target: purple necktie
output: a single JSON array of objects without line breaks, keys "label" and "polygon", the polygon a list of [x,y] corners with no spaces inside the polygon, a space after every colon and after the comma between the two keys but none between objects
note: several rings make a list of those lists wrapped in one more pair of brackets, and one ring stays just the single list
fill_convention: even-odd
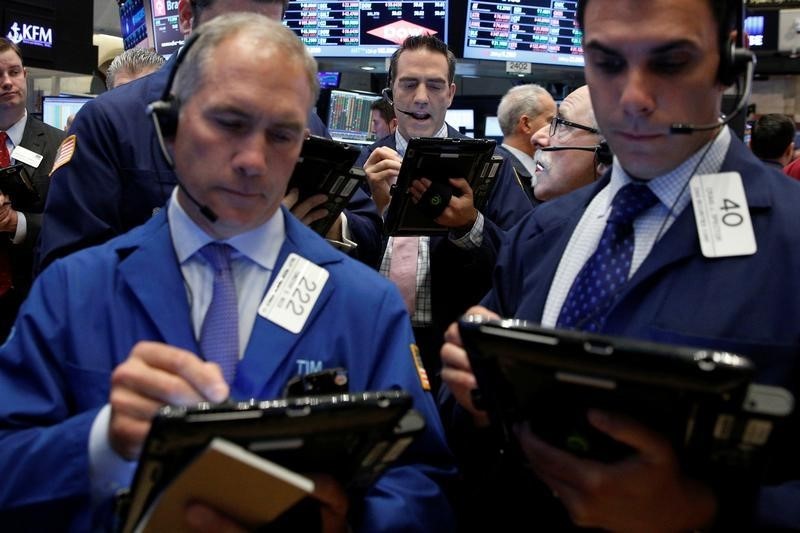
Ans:
[{"label": "purple necktie", "polygon": [[221,367],[225,380],[230,385],[233,381],[239,359],[238,317],[237,297],[230,261],[232,249],[229,245],[213,242],[203,247],[200,252],[214,269],[214,278],[212,299],[202,324],[200,336],[200,347],[205,360],[217,363]]},{"label": "purple necktie", "polygon": [[629,276],[634,248],[633,222],[639,214],[656,204],[658,200],[648,186],[634,183],[629,183],[621,188],[613,199],[611,211],[604,230],[595,252],[587,261],[575,279],[561,309],[557,323],[558,327],[577,329],[595,332],[602,328],[607,313]]}]

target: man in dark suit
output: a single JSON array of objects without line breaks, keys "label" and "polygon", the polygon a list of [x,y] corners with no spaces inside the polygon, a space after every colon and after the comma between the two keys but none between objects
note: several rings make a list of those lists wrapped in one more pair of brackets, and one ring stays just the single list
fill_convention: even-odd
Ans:
[{"label": "man in dark suit", "polygon": [[[417,343],[434,388],[438,383],[439,351],[447,325],[486,293],[490,287],[490,276],[493,265],[479,249],[484,232],[493,240],[510,227],[532,208],[531,202],[513,175],[510,165],[504,163],[486,205],[479,211],[473,203],[473,193],[465,178],[450,179],[454,192],[443,211],[433,221],[451,230],[447,236],[392,237],[388,240],[380,271],[398,284],[411,314]],[[363,164],[373,198],[380,213],[385,213],[389,204],[391,187],[396,181],[408,141],[414,137],[465,137],[445,123],[445,115],[455,93],[455,57],[444,42],[433,36],[410,36],[392,56],[389,77],[398,124],[395,134],[385,137],[364,150],[357,164]],[[431,181],[424,179],[412,182],[411,194],[417,198],[421,196],[420,188],[426,188]],[[410,252],[405,252],[409,237],[414,240]],[[404,277],[398,270],[412,273]]]},{"label": "man in dark suit", "polygon": [[537,203],[531,188],[536,184],[536,166],[534,160],[535,149],[532,138],[535,133],[550,123],[557,110],[555,101],[545,88],[535,84],[526,84],[513,87],[504,95],[499,104],[497,112],[498,120],[503,136],[503,142],[496,151],[512,164],[514,173],[518,181],[534,203]]},{"label": "man in dark suit", "polygon": [[[540,205],[508,234],[498,258],[491,292],[473,312],[535,321],[546,327],[570,328],[644,340],[724,350],[748,356],[757,367],[754,383],[785,388],[797,396],[800,346],[800,291],[794,275],[800,268],[800,237],[797,232],[800,186],[759,162],[720,119],[722,94],[752,62],[745,51],[731,52],[730,38],[742,6],[738,0],[652,0],[582,0],[577,12],[586,60],[586,77],[597,122],[615,156],[612,168],[598,182]],[[491,507],[500,518],[529,517],[532,508],[542,530],[565,530],[566,514],[576,526],[622,531],[800,530],[797,503],[800,475],[797,458],[798,425],[795,417],[777,442],[759,488],[741,472],[733,482],[725,476],[710,480],[695,478],[667,440],[645,422],[591,408],[586,415],[591,426],[635,450],[622,460],[607,463],[582,458],[546,443],[527,426],[518,428],[518,442],[541,484],[521,489],[505,475],[481,487],[504,507]],[[471,400],[476,381],[454,325],[441,352],[444,368],[441,377],[460,405],[445,422],[461,444],[465,469],[489,464],[490,455],[468,455],[480,436],[476,429],[489,421]],[[676,123],[693,123],[703,127],[677,128]],[[695,216],[704,205],[712,215]],[[704,231],[707,219],[718,233]]]},{"label": "man in dark suit", "polygon": [[4,233],[0,239],[0,342],[6,338],[22,301],[26,296],[31,284],[34,249],[41,225],[43,208],[49,185],[49,173],[53,165],[56,152],[65,135],[62,131],[47,125],[28,115],[25,108],[27,93],[27,75],[19,48],[10,40],[0,37],[0,169],[15,164],[22,164],[22,169],[13,177],[8,177],[24,184],[19,188],[0,184],[0,232]]}]

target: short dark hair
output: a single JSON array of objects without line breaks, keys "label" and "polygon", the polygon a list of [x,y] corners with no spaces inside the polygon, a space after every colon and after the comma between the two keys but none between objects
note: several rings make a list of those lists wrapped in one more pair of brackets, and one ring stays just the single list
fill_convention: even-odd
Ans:
[{"label": "short dark hair", "polygon": [[388,80],[388,86],[391,87],[396,76],[399,57],[403,52],[412,50],[425,49],[440,53],[446,57],[448,65],[448,82],[453,84],[455,75],[456,59],[454,54],[443,41],[433,35],[427,34],[411,36],[406,38],[402,44],[392,55],[390,61]]},{"label": "short dark hair", "polygon": [[0,53],[3,53],[11,49],[20,59],[20,62],[24,64],[22,53],[20,49],[17,44],[10,40],[4,37],[0,37]]},{"label": "short dark hair", "polygon": [[[219,0],[190,0],[190,5],[192,9],[193,17],[196,22],[204,9],[210,7]],[[288,6],[289,0],[254,0],[254,1],[267,4],[276,3],[282,3],[282,12],[284,15]]]},{"label": "short dark hair", "polygon": [[758,157],[762,159],[777,159],[781,157],[787,148],[795,139],[796,128],[794,120],[790,117],[784,114],[763,114],[754,124],[751,131],[751,139],[750,144],[752,152]]},{"label": "short dark hair", "polygon": [[384,98],[380,98],[374,101],[373,101],[370,107],[370,110],[378,110],[379,114],[384,120],[387,124],[393,119],[395,118],[395,114],[393,106],[388,103]]},{"label": "short dark hair", "polygon": [[[738,18],[737,15],[737,9],[742,10],[742,0],[706,0],[710,5],[714,17],[717,23],[718,35],[718,41],[721,51],[723,46],[727,43],[731,32],[737,29]],[[578,24],[581,28],[585,28],[584,22],[585,10],[590,0],[578,0],[577,11],[577,18]]]}]

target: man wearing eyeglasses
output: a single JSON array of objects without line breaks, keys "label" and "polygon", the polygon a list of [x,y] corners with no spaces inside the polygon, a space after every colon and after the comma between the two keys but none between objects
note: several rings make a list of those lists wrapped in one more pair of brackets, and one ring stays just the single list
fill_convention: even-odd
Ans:
[{"label": "man wearing eyeglasses", "polygon": [[548,201],[589,184],[596,180],[610,163],[610,153],[602,143],[603,139],[597,127],[588,88],[585,84],[568,95],[561,104],[557,115],[546,125],[542,127],[531,136],[531,143],[536,150],[534,157],[536,167],[533,194],[537,201]]}]

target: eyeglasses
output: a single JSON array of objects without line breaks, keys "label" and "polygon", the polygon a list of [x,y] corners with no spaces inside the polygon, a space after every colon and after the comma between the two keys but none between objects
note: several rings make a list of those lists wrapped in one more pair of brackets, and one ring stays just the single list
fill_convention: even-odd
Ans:
[{"label": "eyeglasses", "polygon": [[595,128],[567,120],[560,116],[556,115],[550,122],[550,129],[549,134],[551,137],[555,136],[558,130],[559,125],[562,124],[566,126],[579,129],[595,134],[599,134],[599,130]]}]

